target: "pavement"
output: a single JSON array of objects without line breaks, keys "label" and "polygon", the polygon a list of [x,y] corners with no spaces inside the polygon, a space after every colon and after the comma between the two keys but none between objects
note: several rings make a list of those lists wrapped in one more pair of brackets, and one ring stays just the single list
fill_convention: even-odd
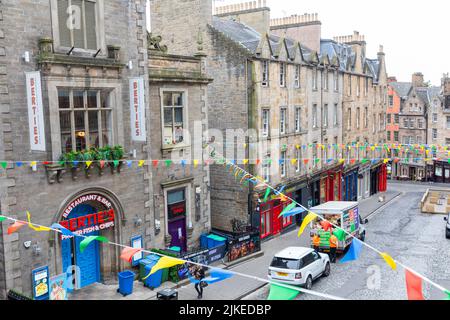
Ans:
[{"label": "pavement", "polygon": [[[389,253],[393,258],[445,288],[450,289],[450,249],[450,240],[445,239],[445,224],[441,215],[421,214],[420,209],[420,201],[429,184],[399,183],[395,182],[388,185],[389,191],[400,194],[387,204],[382,206],[369,215],[369,222],[365,227],[367,231],[367,237],[366,242],[381,251]],[[343,264],[338,263],[333,265],[331,275],[327,278],[318,279],[314,284],[312,290],[352,300],[407,300],[404,269],[400,266],[395,271],[391,270],[378,254],[364,247],[358,260]],[[426,300],[442,300],[447,296],[442,292],[423,280],[423,293]],[[245,297],[244,300],[266,300],[269,293],[269,287],[265,286]],[[313,300],[322,299],[311,295],[301,294],[295,300]],[[371,199],[366,202],[371,206],[375,200]],[[364,200],[360,206],[365,207]]]},{"label": "pavement", "polygon": [[[96,284],[75,292],[68,297],[72,300],[155,300],[158,291],[168,288],[172,288],[177,290],[179,295],[179,300],[197,300],[197,294],[193,285],[186,281],[176,284],[169,282],[164,283],[161,287],[154,290],[144,287],[141,282],[136,281],[134,284],[133,294],[124,297],[117,291],[118,285],[112,285]],[[301,238],[297,238],[297,231],[295,230],[290,232],[280,235],[269,241],[262,243],[262,252],[247,258],[243,261],[231,265],[227,265],[220,263],[213,266],[257,277],[267,279],[267,271],[273,257],[277,252],[286,247],[291,246],[305,246],[309,247],[309,232],[306,231]],[[246,299],[253,293],[261,293],[266,287],[267,283],[258,280],[246,278],[239,276],[234,276],[232,278],[210,286],[204,289],[203,300],[235,300]],[[361,201],[359,206],[361,215],[364,219],[400,196],[402,192],[399,190],[389,190],[389,191]],[[379,196],[384,196],[384,202],[379,201]]]}]

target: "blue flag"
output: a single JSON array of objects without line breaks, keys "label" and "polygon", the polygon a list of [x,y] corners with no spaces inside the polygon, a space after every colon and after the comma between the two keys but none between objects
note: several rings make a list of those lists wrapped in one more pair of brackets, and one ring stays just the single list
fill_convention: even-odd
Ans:
[{"label": "blue flag", "polygon": [[347,253],[340,261],[340,263],[344,263],[354,261],[358,259],[362,250],[362,245],[361,241],[355,238],[354,238],[348,252]]},{"label": "blue flag", "polygon": [[51,226],[51,229],[57,229],[61,231],[64,236],[75,236],[75,234],[74,234],[69,230],[59,224],[55,223]]}]

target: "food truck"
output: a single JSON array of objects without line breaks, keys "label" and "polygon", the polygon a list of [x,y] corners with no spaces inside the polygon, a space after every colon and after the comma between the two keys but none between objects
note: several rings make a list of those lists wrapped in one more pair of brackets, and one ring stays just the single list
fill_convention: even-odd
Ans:
[{"label": "food truck", "polygon": [[[329,239],[332,233],[338,237],[338,244],[337,251],[342,252],[351,245],[353,238],[348,234],[350,234],[362,241],[365,241],[366,232],[362,224],[366,224],[369,220],[362,221],[359,213],[358,202],[331,201],[315,207],[311,208],[310,211],[324,218],[326,220],[317,219],[311,223],[311,247],[312,245],[312,238],[315,234],[319,234],[321,239],[319,250],[327,253],[330,250]],[[349,233],[339,237],[339,228],[341,228]]]}]

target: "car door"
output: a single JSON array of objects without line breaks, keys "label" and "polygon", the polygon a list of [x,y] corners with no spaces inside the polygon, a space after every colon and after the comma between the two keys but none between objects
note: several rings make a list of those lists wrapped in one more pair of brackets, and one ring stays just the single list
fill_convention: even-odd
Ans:
[{"label": "car door", "polygon": [[311,266],[312,274],[313,274],[313,278],[316,278],[320,276],[324,270],[325,268],[324,262],[321,258],[319,253],[315,251],[310,254],[312,262],[310,266]]}]

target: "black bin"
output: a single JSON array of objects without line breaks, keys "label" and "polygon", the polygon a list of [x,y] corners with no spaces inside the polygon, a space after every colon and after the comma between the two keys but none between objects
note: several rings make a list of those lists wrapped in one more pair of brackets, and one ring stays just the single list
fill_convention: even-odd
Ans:
[{"label": "black bin", "polygon": [[25,301],[32,300],[32,299],[26,296],[12,290],[9,290],[7,297],[8,300],[13,301]]},{"label": "black bin", "polygon": [[178,300],[178,291],[173,289],[164,289],[164,290],[157,292],[157,300]]}]

